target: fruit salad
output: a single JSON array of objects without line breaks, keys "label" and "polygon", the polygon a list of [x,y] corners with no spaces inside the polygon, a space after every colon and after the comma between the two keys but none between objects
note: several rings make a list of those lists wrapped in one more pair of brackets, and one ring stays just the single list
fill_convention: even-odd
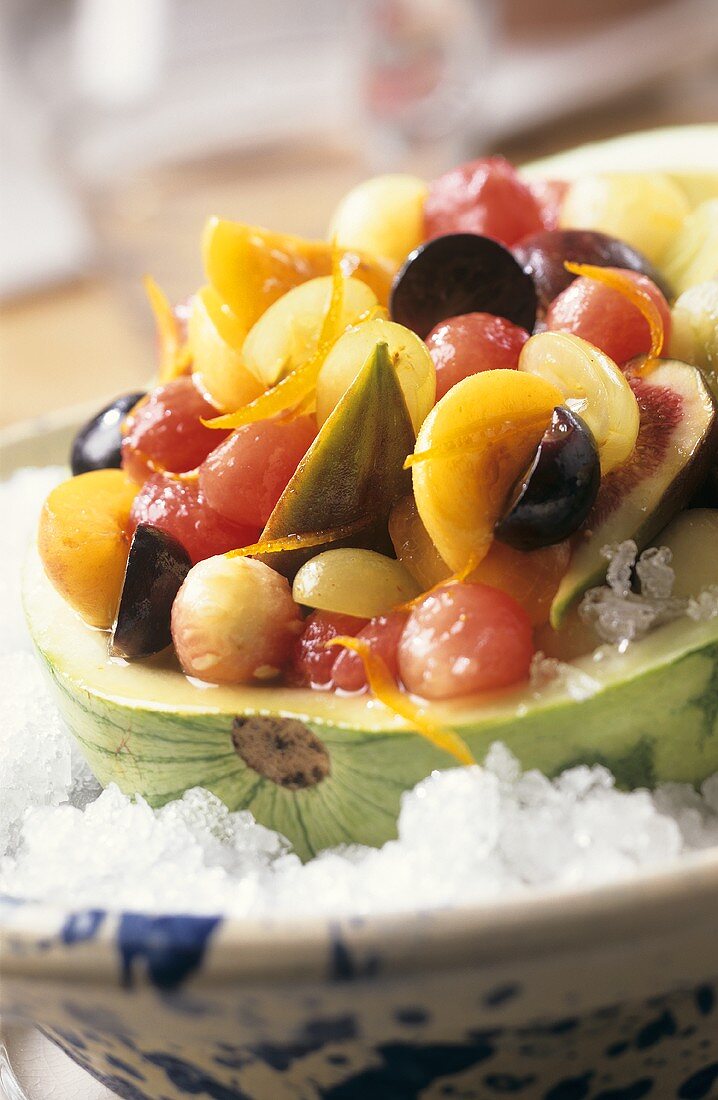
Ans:
[{"label": "fruit salad", "polygon": [[323,242],[213,218],[201,242],[207,283],[174,309],[151,279],[146,288],[157,319],[158,379],[146,392],[121,395],[80,429],[71,452],[72,477],[51,491],[41,515],[38,544],[45,575],[86,626],[106,633],[110,660],[124,667],[154,661],[197,684],[263,688],[270,709],[272,693],[285,688],[379,701],[464,762],[473,759],[463,740],[437,720],[433,705],[462,699],[479,708],[529,680],[539,652],[568,661],[601,645],[585,595],[606,580],[606,547],[660,545],[660,532],[686,508],[693,550],[702,541],[716,550],[718,505],[718,199],[694,207],[675,179],[661,173],[598,173],[571,180],[526,178],[502,157],[484,157],[428,182],[406,175],[384,175],[356,186],[339,204]]}]

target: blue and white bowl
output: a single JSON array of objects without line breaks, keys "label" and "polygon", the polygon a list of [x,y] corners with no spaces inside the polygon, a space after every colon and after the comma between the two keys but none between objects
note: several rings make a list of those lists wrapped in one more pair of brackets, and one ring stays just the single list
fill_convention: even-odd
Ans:
[{"label": "blue and white bowl", "polygon": [[515,1096],[525,1100],[695,1100],[718,1097],[718,856],[707,852],[664,874],[606,888],[459,911],[362,920],[277,923],[87,911],[65,914],[42,905],[5,900],[0,905],[3,1015],[33,1023],[94,1076],[127,1100],[290,1100],[407,1100],[451,1097],[475,1100]]}]

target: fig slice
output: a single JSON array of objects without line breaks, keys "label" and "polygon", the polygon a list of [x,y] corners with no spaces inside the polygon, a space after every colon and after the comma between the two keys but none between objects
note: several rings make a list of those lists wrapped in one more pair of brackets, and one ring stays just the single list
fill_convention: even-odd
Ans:
[{"label": "fig slice", "polygon": [[583,523],[595,502],[600,483],[600,457],[593,434],[581,418],[566,407],[558,406],[554,411],[549,427],[545,431],[530,467],[517,484],[511,501],[495,527],[495,538],[518,550],[528,551],[550,546],[572,535]]},{"label": "fig slice", "polygon": [[389,307],[392,318],[425,339],[436,325],[449,318],[475,312],[484,312],[504,318],[531,333],[536,319],[537,297],[533,281],[507,248],[490,238],[471,233],[456,233],[434,238],[413,251],[395,277]]},{"label": "fig slice", "polygon": [[131,660],[150,656],[161,651],[171,644],[170,615],[175,597],[191,567],[190,556],[178,540],[154,525],[141,523],[136,528],[130,548],[118,610],[110,641],[110,654]]},{"label": "fig slice", "polygon": [[603,479],[595,504],[581,528],[571,562],[552,604],[551,625],[556,628],[560,626],[573,602],[589,587],[603,582],[607,564],[601,553],[602,548],[631,538],[641,550],[679,510],[685,507],[713,461],[718,443],[717,408],[701,372],[697,368],[675,360],[665,360],[645,376],[635,375],[629,379],[640,409],[640,427],[634,453],[628,461]]},{"label": "fig slice", "polygon": [[331,530],[366,521],[361,530],[347,538],[322,545],[302,545],[300,539],[296,548],[256,556],[291,580],[303,563],[325,550],[348,545],[382,549],[381,540],[386,537],[386,520],[395,501],[411,489],[411,474],[403,469],[404,459],[413,450],[415,437],[406,403],[385,342],[378,342],[353,381],[326,420],[280,497],[263,531],[260,542]]}]

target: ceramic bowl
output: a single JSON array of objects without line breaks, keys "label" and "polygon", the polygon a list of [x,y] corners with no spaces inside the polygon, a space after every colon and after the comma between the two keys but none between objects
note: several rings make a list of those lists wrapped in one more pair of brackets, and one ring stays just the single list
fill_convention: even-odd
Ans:
[{"label": "ceramic bowl", "polygon": [[367,920],[279,923],[91,911],[63,913],[32,903],[2,903],[2,1013],[32,1022],[93,1075],[127,1100],[290,1100],[407,1100],[451,1097],[476,1100],[514,1096],[527,1100],[662,1100],[718,1097],[718,855],[705,853],[665,873],[606,888],[449,912]]},{"label": "ceramic bowl", "polygon": [[[416,913],[396,918],[279,923],[99,911],[61,912],[48,906],[0,898],[0,1010],[6,1018],[33,1023],[94,1076],[126,1100],[419,1100],[489,1100],[509,1096],[527,1100],[697,1100],[718,1097],[718,852],[694,855],[663,873],[604,888],[554,894],[454,912]],[[3,468],[63,461],[75,427],[91,409],[6,432]]]}]

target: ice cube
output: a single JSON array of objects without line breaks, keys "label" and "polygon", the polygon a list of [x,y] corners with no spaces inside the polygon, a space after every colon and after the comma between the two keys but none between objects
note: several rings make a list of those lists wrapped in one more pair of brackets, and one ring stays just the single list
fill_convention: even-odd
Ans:
[{"label": "ice cube", "polygon": [[643,551],[638,560],[635,567],[640,582],[641,594],[658,599],[667,599],[671,596],[675,580],[675,574],[670,564],[672,557],[672,551],[667,547],[650,547]]}]

